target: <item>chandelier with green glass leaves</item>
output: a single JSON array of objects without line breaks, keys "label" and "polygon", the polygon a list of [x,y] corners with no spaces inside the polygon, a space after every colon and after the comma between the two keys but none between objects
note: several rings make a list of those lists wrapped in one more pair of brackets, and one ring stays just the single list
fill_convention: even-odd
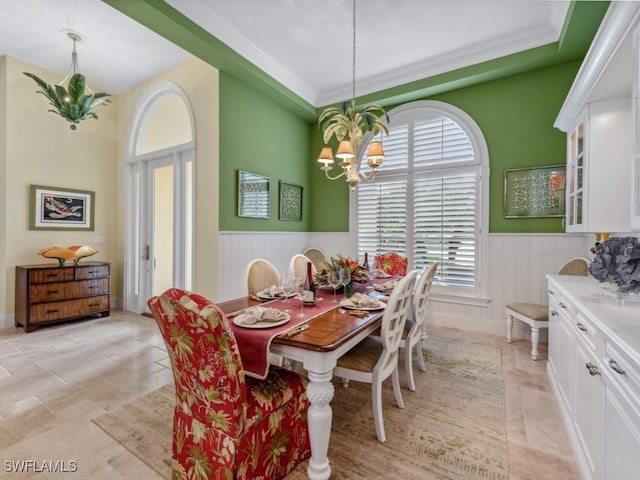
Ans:
[{"label": "chandelier with green glass leaves", "polygon": [[53,108],[48,111],[58,115],[71,123],[70,129],[76,130],[79,123],[83,120],[90,118],[97,119],[98,117],[94,110],[99,105],[110,103],[109,94],[103,92],[93,93],[87,85],[85,76],[79,72],[76,47],[76,42],[81,41],[82,37],[77,32],[67,32],[67,36],[73,41],[72,59],[69,71],[62,81],[54,85],[50,85],[33,73],[23,72],[27,76],[33,79],[41,89],[37,91],[46,97]]}]

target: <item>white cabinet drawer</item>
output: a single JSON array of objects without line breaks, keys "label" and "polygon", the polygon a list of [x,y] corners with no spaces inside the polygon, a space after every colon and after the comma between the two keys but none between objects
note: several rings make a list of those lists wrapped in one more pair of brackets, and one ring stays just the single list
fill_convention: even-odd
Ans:
[{"label": "white cabinet drawer", "polygon": [[592,321],[580,311],[577,311],[576,318],[575,327],[577,335],[592,352],[595,353],[599,334],[600,334],[600,330],[596,328]]},{"label": "white cabinet drawer", "polygon": [[617,384],[640,405],[640,365],[631,357],[611,341],[607,339],[605,347],[605,353],[602,367],[607,373],[610,378]]}]

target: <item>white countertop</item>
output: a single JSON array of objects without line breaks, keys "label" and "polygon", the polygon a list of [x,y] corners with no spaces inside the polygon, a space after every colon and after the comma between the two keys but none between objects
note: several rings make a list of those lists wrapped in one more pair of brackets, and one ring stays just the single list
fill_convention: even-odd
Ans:
[{"label": "white countertop", "polygon": [[569,302],[574,304],[588,316],[590,320],[638,362],[640,363],[640,302],[627,300],[623,304],[618,300],[606,295],[599,282],[590,277],[554,275],[547,275],[548,280],[558,285]]}]

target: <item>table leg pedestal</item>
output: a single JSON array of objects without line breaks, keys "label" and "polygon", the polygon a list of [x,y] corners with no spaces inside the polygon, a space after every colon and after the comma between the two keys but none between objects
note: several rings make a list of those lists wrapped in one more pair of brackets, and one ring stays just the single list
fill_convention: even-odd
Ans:
[{"label": "table leg pedestal", "polygon": [[328,450],[332,421],[332,411],[330,403],[334,395],[334,388],[331,382],[332,372],[320,373],[309,371],[308,376],[310,381],[307,386],[306,393],[311,405],[308,411],[308,421],[311,450],[311,456],[307,470],[308,478],[312,480],[328,480],[331,474],[331,469],[328,458]]}]

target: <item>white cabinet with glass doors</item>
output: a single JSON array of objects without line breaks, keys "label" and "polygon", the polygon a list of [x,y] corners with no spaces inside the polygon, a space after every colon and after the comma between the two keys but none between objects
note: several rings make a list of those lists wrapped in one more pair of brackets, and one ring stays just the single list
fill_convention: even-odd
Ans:
[{"label": "white cabinet with glass doors", "polygon": [[633,103],[633,155],[631,161],[631,177],[630,224],[631,230],[640,231],[640,26],[634,31],[633,40],[633,61],[634,65],[632,85]]},{"label": "white cabinet with glass doors", "polygon": [[631,134],[629,126],[631,121],[631,100],[628,96],[590,103],[586,106],[573,128],[568,131],[566,183],[566,212],[565,219],[567,232],[611,232],[628,230],[629,222],[629,192],[625,187],[628,183],[630,174]]}]

